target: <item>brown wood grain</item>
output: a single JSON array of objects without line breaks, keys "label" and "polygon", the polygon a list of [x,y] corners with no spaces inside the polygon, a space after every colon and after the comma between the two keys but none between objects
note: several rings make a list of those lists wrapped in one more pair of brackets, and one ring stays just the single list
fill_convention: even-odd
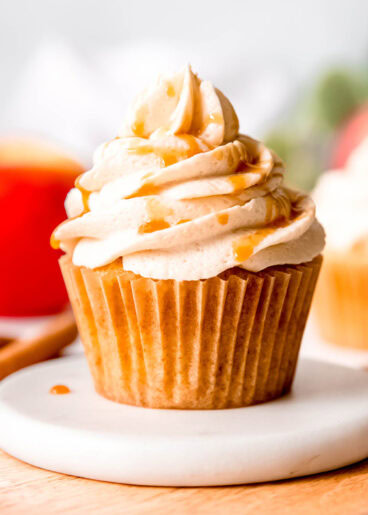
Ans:
[{"label": "brown wood grain", "polygon": [[265,484],[227,487],[187,488],[140,487],[100,482],[58,474],[39,469],[23,463],[0,451],[0,515],[64,514],[77,515],[86,513],[99,515],[112,514],[209,514],[305,515],[315,514],[334,515],[368,515],[368,460],[352,466],[332,472],[304,478]]}]

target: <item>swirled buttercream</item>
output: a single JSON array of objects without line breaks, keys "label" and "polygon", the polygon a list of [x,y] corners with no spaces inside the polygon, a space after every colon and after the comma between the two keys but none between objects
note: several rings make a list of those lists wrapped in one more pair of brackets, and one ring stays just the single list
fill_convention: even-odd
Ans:
[{"label": "swirled buttercream", "polygon": [[209,82],[200,80],[188,67],[173,76],[159,78],[152,86],[142,92],[135,101],[117,138],[100,146],[95,153],[93,167],[80,177],[66,199],[67,220],[54,230],[53,243],[72,255],[73,264],[92,268],[101,267],[121,257],[124,269],[146,277],[161,279],[196,280],[212,277],[231,267],[239,266],[251,271],[258,271],[275,264],[295,264],[311,260],[321,252],[324,244],[324,232],[315,217],[315,205],[310,197],[286,188],[283,184],[284,166],[280,159],[260,142],[239,133],[238,119],[229,100]]}]

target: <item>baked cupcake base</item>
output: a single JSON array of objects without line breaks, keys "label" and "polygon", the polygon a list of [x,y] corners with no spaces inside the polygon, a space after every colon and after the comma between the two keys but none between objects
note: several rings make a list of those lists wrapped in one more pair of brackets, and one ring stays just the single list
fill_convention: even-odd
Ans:
[{"label": "baked cupcake base", "polygon": [[237,267],[207,280],[191,281],[157,280],[141,277],[123,270],[119,261],[95,270],[74,266],[67,255],[59,260],[97,392],[110,399],[122,403],[155,408],[198,409],[217,409],[247,406],[277,398],[291,389],[301,341],[322,260],[320,256],[307,264],[272,267],[258,273],[251,273]]},{"label": "baked cupcake base", "polygon": [[327,252],[317,290],[314,305],[314,313],[317,319],[322,337],[326,340],[341,346],[368,350],[368,264],[365,256],[353,252],[347,253]]}]

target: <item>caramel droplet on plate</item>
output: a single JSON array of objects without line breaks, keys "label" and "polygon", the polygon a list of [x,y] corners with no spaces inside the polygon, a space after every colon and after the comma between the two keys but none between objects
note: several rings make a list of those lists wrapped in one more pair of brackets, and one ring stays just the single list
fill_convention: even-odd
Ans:
[{"label": "caramel droplet on plate", "polygon": [[50,394],[59,395],[69,394],[71,391],[68,386],[62,385],[54,385],[54,386],[50,388],[49,392]]}]

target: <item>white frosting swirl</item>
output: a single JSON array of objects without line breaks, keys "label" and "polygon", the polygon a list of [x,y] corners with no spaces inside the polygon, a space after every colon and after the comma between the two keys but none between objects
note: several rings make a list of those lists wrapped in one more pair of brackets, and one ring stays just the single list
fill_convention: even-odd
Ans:
[{"label": "white frosting swirl", "polygon": [[146,277],[161,279],[196,280],[214,276],[231,267],[240,266],[253,272],[278,264],[295,264],[311,260],[321,252],[324,244],[324,232],[315,218],[315,207],[311,198],[283,187],[283,165],[279,158],[261,143],[239,133],[238,119],[228,99],[207,81],[202,81],[187,67],[172,77],[162,77],[138,97],[119,136],[96,150],[92,169],[81,176],[65,201],[69,219],[55,230],[54,239],[59,241],[62,249],[73,254],[73,264],[93,268],[107,264],[121,257],[124,269]]},{"label": "white frosting swirl", "polygon": [[313,195],[318,205],[318,215],[326,228],[327,238],[327,247],[334,251],[362,250],[368,255],[368,137],[351,153],[344,170],[331,170],[322,175],[316,187]]}]

